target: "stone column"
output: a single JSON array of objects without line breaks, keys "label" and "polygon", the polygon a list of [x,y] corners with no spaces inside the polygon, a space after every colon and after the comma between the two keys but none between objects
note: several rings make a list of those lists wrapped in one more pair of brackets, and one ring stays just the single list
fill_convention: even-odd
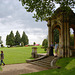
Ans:
[{"label": "stone column", "polygon": [[65,22],[64,25],[64,47],[65,53],[65,57],[68,57],[66,56],[67,54],[67,26]]},{"label": "stone column", "polygon": [[67,57],[70,57],[70,29],[69,22],[67,22],[67,53],[68,53]]},{"label": "stone column", "polygon": [[48,29],[48,46],[47,51],[47,55],[49,55],[50,47],[52,36],[52,31],[51,24],[51,20],[48,20],[48,25],[47,23]]},{"label": "stone column", "polygon": [[62,45],[61,34],[61,30],[59,30],[59,47],[58,51],[59,49],[58,54],[59,57],[63,57],[62,52]]},{"label": "stone column", "polygon": [[61,49],[62,55],[60,56],[65,57],[65,53],[64,44],[64,26],[62,21],[61,32]]},{"label": "stone column", "polygon": [[31,53],[33,58],[37,58],[37,47],[32,47],[32,53]]},{"label": "stone column", "polygon": [[75,29],[74,31],[74,50],[75,48]]},{"label": "stone column", "polygon": [[69,24],[67,20],[64,24],[64,35],[63,33],[64,37],[64,49],[63,50],[65,51],[64,55],[65,53],[65,57],[69,57],[70,55],[70,46],[69,48],[70,44],[70,41],[69,43],[70,39],[70,35],[69,30],[70,32],[69,28]]},{"label": "stone column", "polygon": [[61,30],[59,30],[59,49],[61,46]]},{"label": "stone column", "polygon": [[48,47],[50,47],[51,41],[51,34],[52,36],[51,27],[51,22],[52,21],[48,20],[48,25],[47,23],[48,29]]}]

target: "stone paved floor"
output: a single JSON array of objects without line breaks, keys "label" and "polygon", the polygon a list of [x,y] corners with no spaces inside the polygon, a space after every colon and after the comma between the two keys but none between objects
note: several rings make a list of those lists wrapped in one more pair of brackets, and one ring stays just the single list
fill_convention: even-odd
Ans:
[{"label": "stone paved floor", "polygon": [[16,75],[28,73],[37,72],[44,70],[47,70],[47,68],[41,67],[34,65],[26,63],[21,63],[23,64],[14,64],[2,66],[2,69],[4,70],[0,71],[0,75]]}]

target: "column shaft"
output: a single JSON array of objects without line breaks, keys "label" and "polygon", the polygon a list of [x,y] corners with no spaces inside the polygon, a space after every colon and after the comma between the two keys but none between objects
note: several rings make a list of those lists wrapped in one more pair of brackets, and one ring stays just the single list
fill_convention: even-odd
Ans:
[{"label": "column shaft", "polygon": [[51,24],[51,20],[48,20],[48,25],[47,23],[48,29],[48,47],[50,47],[52,37],[52,33]]},{"label": "column shaft", "polygon": [[75,29],[74,31],[74,50],[75,48]]}]

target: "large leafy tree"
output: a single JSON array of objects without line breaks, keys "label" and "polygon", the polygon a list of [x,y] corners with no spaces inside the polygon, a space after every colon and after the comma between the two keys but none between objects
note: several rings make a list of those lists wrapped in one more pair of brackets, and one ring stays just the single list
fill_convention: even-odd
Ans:
[{"label": "large leafy tree", "polygon": [[[46,18],[51,16],[54,11],[55,5],[56,4],[60,4],[60,7],[62,7],[62,10],[66,8],[63,7],[66,7],[75,8],[75,0],[18,0],[22,2],[22,4],[25,8],[27,12],[34,12],[34,14],[33,18],[36,18],[36,21],[41,20],[41,21],[46,19]],[[68,10],[67,9],[67,11],[68,11]]]},{"label": "large leafy tree", "polygon": [[19,32],[17,30],[15,37],[15,45],[20,45],[21,40]]},{"label": "large leafy tree", "polygon": [[48,45],[48,40],[46,39],[44,39],[42,43],[42,46],[44,46],[46,52]]},{"label": "large leafy tree", "polygon": [[28,44],[28,37],[23,30],[22,39],[21,37],[21,42],[25,43],[23,44],[26,45]]},{"label": "large leafy tree", "polygon": [[46,39],[44,39],[42,43],[42,47],[43,46],[47,45],[48,47],[48,40]]}]

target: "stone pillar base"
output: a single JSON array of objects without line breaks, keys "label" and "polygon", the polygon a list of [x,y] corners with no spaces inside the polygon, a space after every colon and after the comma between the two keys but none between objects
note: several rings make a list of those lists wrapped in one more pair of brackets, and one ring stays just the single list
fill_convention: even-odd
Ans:
[{"label": "stone pillar base", "polygon": [[63,57],[63,49],[61,48],[59,48],[58,53],[58,57]]},{"label": "stone pillar base", "polygon": [[48,47],[47,50],[47,54],[49,57],[49,51],[50,47]]}]

